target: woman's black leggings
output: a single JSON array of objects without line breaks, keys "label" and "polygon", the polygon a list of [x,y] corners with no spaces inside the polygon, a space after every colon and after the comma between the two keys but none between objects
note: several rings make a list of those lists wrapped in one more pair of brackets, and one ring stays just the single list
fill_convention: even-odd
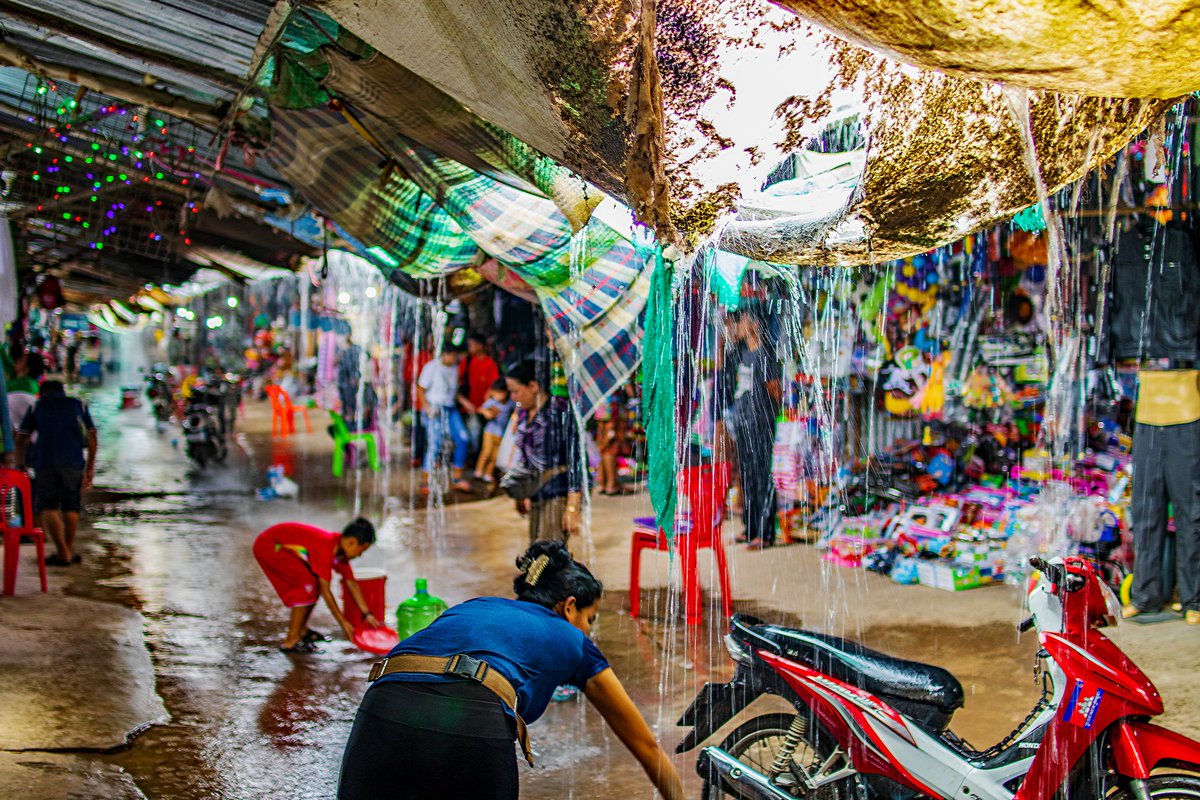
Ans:
[{"label": "woman's black leggings", "polygon": [[448,800],[459,797],[475,800],[517,800],[519,793],[515,746],[515,723],[505,712],[498,698],[482,685],[468,682],[438,683],[393,682],[378,683],[369,689],[359,708],[342,761],[338,800]]}]

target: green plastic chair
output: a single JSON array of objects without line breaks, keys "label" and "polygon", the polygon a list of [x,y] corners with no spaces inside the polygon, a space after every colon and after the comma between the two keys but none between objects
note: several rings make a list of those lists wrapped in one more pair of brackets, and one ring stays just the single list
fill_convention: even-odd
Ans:
[{"label": "green plastic chair", "polygon": [[380,465],[377,452],[377,446],[374,432],[367,431],[354,433],[350,432],[344,419],[338,412],[329,411],[333,428],[334,448],[332,466],[333,477],[341,477],[344,472],[344,466],[346,447],[357,442],[365,443],[370,467],[374,471],[380,471]]}]

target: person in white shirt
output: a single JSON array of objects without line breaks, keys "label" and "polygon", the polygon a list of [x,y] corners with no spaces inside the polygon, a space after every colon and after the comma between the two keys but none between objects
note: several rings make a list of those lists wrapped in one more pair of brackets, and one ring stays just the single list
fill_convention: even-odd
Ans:
[{"label": "person in white shirt", "polygon": [[450,436],[455,444],[451,464],[453,488],[469,493],[471,486],[462,476],[468,455],[469,435],[456,402],[458,391],[458,367],[462,354],[461,347],[447,345],[438,359],[431,360],[421,370],[417,384],[418,400],[424,411],[424,422],[426,430],[426,448],[423,465],[425,480],[423,491],[428,492],[429,477],[437,463],[446,437]]}]

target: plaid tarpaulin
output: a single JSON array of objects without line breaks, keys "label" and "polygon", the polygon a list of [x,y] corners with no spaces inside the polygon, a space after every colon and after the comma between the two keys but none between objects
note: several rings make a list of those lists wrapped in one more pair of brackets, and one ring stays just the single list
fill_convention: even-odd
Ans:
[{"label": "plaid tarpaulin", "polygon": [[371,128],[376,120],[443,157],[449,158],[475,171],[518,189],[550,198],[568,220],[573,230],[578,230],[586,224],[592,209],[602,200],[602,194],[570,171],[505,131],[479,118],[454,99],[406,68],[377,54],[363,60],[352,60],[335,49],[326,47],[319,51],[329,67],[323,85],[334,95],[364,115],[364,122]]},{"label": "plaid tarpaulin", "polygon": [[328,110],[273,110],[273,139],[266,155],[284,177],[304,195],[305,199],[365,244],[384,248],[413,277],[437,277],[467,266],[476,260],[478,248],[451,217],[413,182],[394,169],[380,169],[381,155],[360,137],[340,113]]},{"label": "plaid tarpaulin", "polygon": [[[528,284],[536,294],[551,330],[579,365],[573,376],[573,393],[585,418],[636,370],[641,332],[640,320],[648,290],[644,255],[612,227],[594,219],[577,233],[553,201],[486,176],[407,139],[381,123],[365,137],[341,112],[311,109],[306,111],[276,110],[274,139],[267,155],[308,200],[366,246],[383,246],[400,264],[400,269],[416,277],[435,277],[469,266],[481,249]],[[386,167],[390,157],[400,169]]]}]

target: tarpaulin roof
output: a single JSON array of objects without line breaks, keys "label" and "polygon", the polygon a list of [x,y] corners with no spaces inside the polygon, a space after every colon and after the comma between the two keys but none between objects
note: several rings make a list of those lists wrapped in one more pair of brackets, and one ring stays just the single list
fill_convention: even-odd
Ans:
[{"label": "tarpaulin roof", "polygon": [[1172,98],[1200,88],[1200,59],[1196,59],[1196,43],[1200,36],[1200,2],[1194,0],[1060,0],[1050,3],[1037,0],[847,0],[776,0],[779,4],[859,44],[925,67],[1014,85],[1097,96]]},{"label": "tarpaulin roof", "polygon": [[[454,9],[437,0],[319,0],[319,7],[398,65],[605,191],[626,201],[662,240],[680,242],[689,250],[719,231],[744,202],[748,211],[733,218],[738,228],[720,246],[751,257],[801,264],[869,263],[915,254],[1006,218],[1038,199],[1025,157],[1027,116],[1042,175],[1051,192],[1107,158],[1169,105],[1169,101],[1115,100],[1038,92],[1016,98],[1001,87],[908,67],[832,37],[786,10],[756,0],[562,3],[557,0],[483,0]],[[866,153],[862,172],[822,220],[802,219],[778,211],[754,213],[772,203],[761,195],[768,174],[790,153],[805,148],[846,104],[858,108]]]}]

